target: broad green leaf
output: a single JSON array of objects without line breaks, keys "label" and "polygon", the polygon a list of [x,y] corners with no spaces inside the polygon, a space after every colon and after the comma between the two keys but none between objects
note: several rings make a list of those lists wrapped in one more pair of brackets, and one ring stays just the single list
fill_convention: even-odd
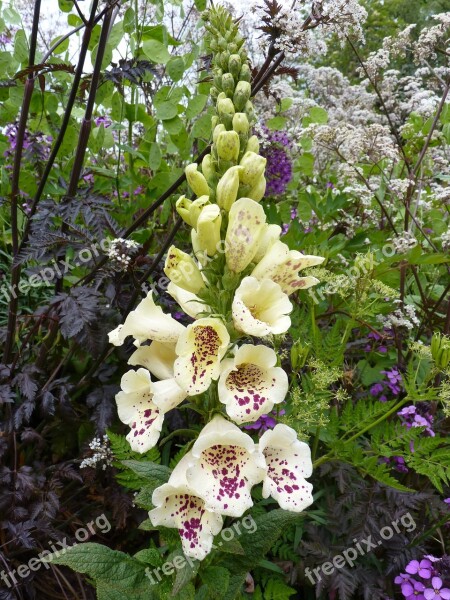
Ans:
[{"label": "broad green leaf", "polygon": [[225,568],[217,566],[210,566],[200,572],[200,576],[204,584],[206,584],[209,589],[210,597],[219,599],[223,598],[228,588],[230,577],[230,572]]},{"label": "broad green leaf", "polygon": [[178,103],[172,101],[168,101],[157,105],[156,110],[156,118],[162,120],[168,120],[172,119],[178,115]]},{"label": "broad green leaf", "polygon": [[185,71],[185,66],[184,61],[182,57],[172,57],[167,63],[166,67],[168,73],[172,80],[176,82],[182,79]]},{"label": "broad green leaf", "polygon": [[61,11],[64,12],[71,12],[71,11],[73,7],[73,2],[70,0],[58,0],[58,4]]},{"label": "broad green leaf", "polygon": [[183,121],[177,116],[176,116],[172,119],[166,120],[165,119],[163,123],[164,127],[170,135],[176,135],[180,133],[182,131],[183,127]]},{"label": "broad green leaf", "polygon": [[154,485],[156,487],[165,483],[168,481],[171,471],[168,467],[148,461],[124,460],[122,464],[147,481],[149,485]]},{"label": "broad green leaf", "polygon": [[326,110],[318,106],[317,106],[310,108],[310,112],[309,114],[311,119],[313,123],[324,124],[326,124],[328,120],[328,115]]},{"label": "broad green leaf", "polygon": [[148,161],[149,166],[153,171],[157,171],[161,164],[162,156],[159,144],[155,142],[151,144],[149,155],[149,163]]},{"label": "broad green leaf", "polygon": [[209,114],[203,115],[195,122],[190,135],[194,138],[198,138],[209,139],[211,135],[211,118]]},{"label": "broad green leaf", "polygon": [[267,120],[266,124],[269,129],[274,130],[281,130],[285,128],[287,120],[285,117],[279,116],[277,116]]},{"label": "broad green leaf", "polygon": [[25,31],[21,29],[16,32],[14,43],[14,57],[18,62],[23,64],[27,64],[29,55],[29,49],[26,36]]},{"label": "broad green leaf", "polygon": [[[70,39],[71,38],[66,38],[54,51],[55,54],[61,54],[68,50]],[[63,36],[59,36],[52,40],[51,45],[52,46],[58,42]]]},{"label": "broad green leaf", "polygon": [[125,12],[123,22],[123,28],[126,33],[133,33],[135,29],[135,11],[130,6]]},{"label": "broad green leaf", "polygon": [[198,94],[192,97],[189,101],[185,113],[187,118],[191,119],[193,118],[202,112],[205,106],[208,99],[208,95]]},{"label": "broad green leaf", "polygon": [[3,18],[4,16],[6,22],[11,25],[20,26],[22,22],[21,16],[20,15],[17,11],[10,7],[6,7],[3,11]]},{"label": "broad green leaf", "polygon": [[152,39],[148,39],[143,41],[142,46],[143,51],[146,57],[153,62],[159,64],[165,64],[169,61],[171,57],[165,45],[157,40]]}]

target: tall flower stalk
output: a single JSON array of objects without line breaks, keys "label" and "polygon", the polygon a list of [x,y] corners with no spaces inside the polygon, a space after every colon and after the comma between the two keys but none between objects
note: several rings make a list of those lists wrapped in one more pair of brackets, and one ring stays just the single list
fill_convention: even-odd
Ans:
[{"label": "tall flower stalk", "polygon": [[304,268],[322,263],[322,257],[304,255],[280,241],[281,228],[268,223],[261,202],[266,190],[265,170],[266,159],[260,155],[258,138],[251,133],[254,121],[250,70],[243,40],[227,11],[219,7],[204,12],[203,17],[208,34],[206,45],[212,57],[213,84],[211,92],[217,111],[212,120],[212,147],[200,165],[195,163],[186,166],[186,178],[195,198],[180,197],[176,204],[178,213],[191,229],[192,255],[172,246],[168,249],[164,270],[170,281],[168,292],[194,321],[186,327],[164,313],[149,294],[109,336],[113,345],[121,345],[127,336],[133,336],[137,348],[128,363],[140,368],[127,372],[122,379],[122,390],[116,397],[120,419],[131,428],[127,438],[133,450],[144,452],[157,444],[165,414],[189,398],[203,418],[204,427],[190,450],[178,464],[167,483],[155,490],[150,518],[154,524],[178,528],[185,554],[201,560],[211,551],[213,536],[221,530],[224,516],[239,517],[252,506],[251,488],[261,482],[263,498],[273,497],[285,510],[300,512],[312,503],[312,485],[305,480],[312,474],[310,448],[298,439],[295,430],[280,424],[265,432],[258,443],[239,427],[253,423],[285,399],[288,389],[288,379],[273,348],[273,336],[288,333],[291,323],[290,316],[293,306],[289,296],[296,291],[319,283],[315,278],[297,274]]}]

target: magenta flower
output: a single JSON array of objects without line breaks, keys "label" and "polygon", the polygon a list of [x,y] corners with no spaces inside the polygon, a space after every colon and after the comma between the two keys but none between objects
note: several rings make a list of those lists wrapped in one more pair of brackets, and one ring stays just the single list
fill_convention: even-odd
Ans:
[{"label": "magenta flower", "polygon": [[420,561],[415,560],[411,561],[405,568],[406,572],[412,575],[417,574],[421,577],[425,579],[431,579],[431,563],[428,559],[424,559]]},{"label": "magenta flower", "polygon": [[431,581],[432,588],[425,589],[424,594],[424,598],[427,600],[438,600],[442,599],[446,600],[450,600],[450,589],[446,588],[442,588],[443,583],[441,577],[433,577]]},{"label": "magenta flower", "polygon": [[401,587],[401,591],[406,600],[425,600],[425,596],[421,593],[425,590],[425,586],[420,582],[413,580],[403,582]]}]

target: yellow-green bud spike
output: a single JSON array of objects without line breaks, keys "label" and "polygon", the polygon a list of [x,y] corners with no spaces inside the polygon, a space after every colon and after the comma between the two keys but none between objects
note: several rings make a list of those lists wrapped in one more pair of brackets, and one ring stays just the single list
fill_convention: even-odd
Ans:
[{"label": "yellow-green bud spike", "polygon": [[256,185],[263,174],[266,166],[267,159],[253,152],[248,151],[243,156],[239,164],[245,168],[241,173],[241,182],[252,187]]},{"label": "yellow-green bud spike", "polygon": [[192,202],[191,203],[189,210],[191,225],[194,228],[196,228],[199,215],[205,206],[210,204],[209,196],[205,195],[201,196]]},{"label": "yellow-green bud spike", "polygon": [[209,195],[210,191],[208,184],[204,175],[197,171],[197,167],[198,169],[197,163],[192,163],[185,168],[185,172],[188,184],[194,193],[198,196]]},{"label": "yellow-green bud spike", "polygon": [[237,82],[239,80],[239,76],[241,69],[241,57],[237,54],[231,54],[228,63],[228,68],[229,72],[233,75],[234,78]]},{"label": "yellow-green bud spike", "polygon": [[229,211],[232,205],[236,201],[240,182],[239,174],[243,167],[235,166],[227,170],[218,182],[216,196],[218,205],[224,210]]},{"label": "yellow-green bud spike", "polygon": [[178,213],[185,223],[192,227],[192,223],[190,217],[190,207],[192,202],[183,195],[177,200],[175,205],[177,213]]},{"label": "yellow-green bud spike", "polygon": [[200,271],[197,265],[191,256],[172,245],[168,251],[167,257],[165,262],[164,271],[168,278],[176,285],[187,291],[197,294],[205,285]]},{"label": "yellow-green bud spike", "polygon": [[249,100],[251,93],[251,86],[249,82],[245,81],[239,81],[236,87],[233,97],[233,102],[235,107],[237,111],[242,111],[246,105]]},{"label": "yellow-green bud spike", "polygon": [[242,134],[247,134],[249,130],[250,125],[246,114],[241,112],[237,112],[233,117],[232,124],[233,130],[239,134],[244,133]]},{"label": "yellow-green bud spike", "polygon": [[235,131],[224,131],[219,134],[217,139],[216,146],[218,155],[220,159],[227,161],[237,161],[239,156],[239,151],[240,147],[239,136]]}]

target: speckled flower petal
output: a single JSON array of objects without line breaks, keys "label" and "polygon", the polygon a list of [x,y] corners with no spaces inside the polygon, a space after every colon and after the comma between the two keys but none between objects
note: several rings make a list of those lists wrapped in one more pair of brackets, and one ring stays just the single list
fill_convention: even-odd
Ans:
[{"label": "speckled flower petal", "polygon": [[227,414],[238,424],[256,421],[261,415],[269,413],[275,404],[283,402],[289,387],[288,376],[282,368],[276,366],[277,358],[275,353],[272,349],[262,345],[257,346],[246,344],[238,349],[234,358],[222,361],[222,371],[218,384],[219,400],[226,405]]},{"label": "speckled flower petal", "polygon": [[122,391],[116,395],[116,399],[119,419],[124,423],[130,426],[131,430],[126,438],[133,450],[142,453],[155,446],[159,438],[163,423],[163,411],[153,402],[154,390],[149,371],[142,368],[135,371],[130,371],[124,374],[121,381]]},{"label": "speckled flower petal", "polygon": [[265,458],[268,470],[263,483],[263,497],[266,498],[270,496],[276,500],[282,509],[294,512],[301,512],[313,502],[312,491],[312,485],[304,479],[312,475],[311,453],[307,444],[298,440],[296,433],[293,429],[283,424],[277,424],[273,430],[268,430],[260,437],[259,448]]},{"label": "speckled flower petal", "polygon": [[207,390],[213,379],[217,379],[220,373],[220,361],[227,350],[230,339],[227,329],[220,319],[210,318],[203,318],[188,326],[179,339],[176,348],[177,357],[174,368],[176,381],[190,396],[199,394]]},{"label": "speckled flower petal", "polygon": [[283,291],[289,295],[299,289],[306,289],[320,282],[312,276],[302,277],[298,277],[298,271],[311,266],[316,266],[322,263],[325,259],[322,257],[310,255],[304,255],[297,251],[289,249],[287,245],[280,241],[276,241],[269,249],[250,275],[260,280],[269,279],[279,284]]},{"label": "speckled flower petal", "polygon": [[252,505],[251,488],[262,480],[266,472],[264,457],[258,451],[252,439],[235,425],[218,415],[204,427],[192,449],[192,457],[197,460],[186,470],[186,477],[190,487],[196,490],[196,493],[204,499],[206,509],[228,516],[239,517]]},{"label": "speckled flower petal", "polygon": [[227,265],[230,270],[238,273],[243,271],[247,267],[254,257],[264,230],[266,218],[264,210],[262,206],[253,200],[248,198],[241,198],[234,203],[231,208],[229,214],[229,221],[225,240],[226,256]]},{"label": "speckled flower petal", "polygon": [[237,329],[249,335],[264,337],[270,334],[279,334],[284,333],[289,329],[291,322],[289,315],[293,307],[287,296],[276,282],[266,279],[260,282],[255,277],[245,277],[236,291],[232,306],[232,312],[234,324]]},{"label": "speckled flower petal", "polygon": [[181,333],[185,330],[184,326],[168,315],[163,312],[161,307],[158,306],[153,302],[152,291],[146,296],[134,310],[130,312],[123,325],[120,325],[114,330],[109,333],[109,340],[113,345],[118,346],[122,345],[128,335],[135,337],[137,346],[147,340],[154,340],[162,342],[176,342]]}]

